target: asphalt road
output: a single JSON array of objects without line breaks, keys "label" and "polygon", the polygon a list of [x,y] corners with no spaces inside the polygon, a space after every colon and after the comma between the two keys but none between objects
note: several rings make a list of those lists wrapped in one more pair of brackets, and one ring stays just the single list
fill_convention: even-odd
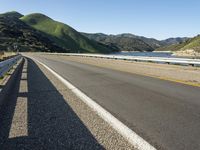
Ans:
[{"label": "asphalt road", "polygon": [[31,56],[44,63],[62,76],[110,112],[121,121],[158,149],[183,150],[195,150],[200,149],[200,88],[158,79],[140,75],[126,73],[79,63],[65,60],[56,56],[50,58],[46,55],[36,55],[37,54]]},{"label": "asphalt road", "polygon": [[133,146],[117,132],[112,128],[89,107],[82,101],[78,97],[74,95],[70,89],[69,89],[51,73],[46,69],[37,63],[36,63],[30,59],[25,59],[16,77],[15,76],[16,82],[13,81],[12,88],[0,108],[0,150],[106,150],[119,150],[123,149],[130,150],[136,150]]}]

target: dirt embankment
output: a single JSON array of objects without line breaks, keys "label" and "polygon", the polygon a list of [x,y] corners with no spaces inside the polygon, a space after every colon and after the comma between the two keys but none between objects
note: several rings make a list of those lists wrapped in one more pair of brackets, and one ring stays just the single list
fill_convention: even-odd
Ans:
[{"label": "dirt embankment", "polygon": [[174,53],[175,56],[188,57],[196,58],[200,58],[200,53],[195,51],[196,50],[191,49],[188,49],[184,50],[178,51]]}]

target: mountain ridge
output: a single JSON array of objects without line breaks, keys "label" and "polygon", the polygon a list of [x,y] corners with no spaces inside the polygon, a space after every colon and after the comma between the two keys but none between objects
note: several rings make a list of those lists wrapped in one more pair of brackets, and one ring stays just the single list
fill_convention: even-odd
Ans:
[{"label": "mountain ridge", "polygon": [[[75,30],[75,29],[64,23],[56,21],[45,15],[40,13],[33,13],[25,16],[15,11],[11,11],[0,15],[0,32],[1,30],[0,39],[0,47],[7,45],[12,41],[16,42],[20,41],[22,45],[28,41],[29,44],[33,39],[31,46],[36,46],[36,49],[42,51],[43,46],[46,52],[48,49],[52,49],[48,51],[68,52],[95,53],[109,53],[121,51],[147,51],[170,50],[175,51],[187,49],[193,49],[199,52],[199,42],[198,37],[190,38],[185,37],[169,38],[165,40],[158,40],[153,38],[149,38],[142,36],[135,35],[130,33],[124,33],[115,35],[111,34],[110,35],[102,33],[89,33],[79,32]],[[3,36],[8,38],[7,40]],[[9,35],[10,37],[6,37]]]},{"label": "mountain ridge", "polygon": [[[127,44],[132,45],[136,45],[135,47],[133,46],[128,48],[129,51],[139,50],[140,51],[152,51],[156,49],[161,47],[179,43],[184,41],[188,38],[182,37],[184,38],[179,37],[175,38],[169,38],[165,40],[158,40],[153,38],[149,38],[128,33],[116,34],[118,35],[99,33],[87,33],[81,32],[82,34],[90,39],[106,44],[112,44],[116,46],[121,50],[121,51],[126,50],[128,50],[123,48],[127,46]],[[118,42],[122,40],[126,40],[125,41],[124,43],[120,43]],[[146,46],[145,49],[144,48],[143,50],[144,46]],[[140,42],[143,41],[143,43]],[[134,39],[134,43],[133,41]],[[125,38],[127,39],[124,39]]]},{"label": "mountain ridge", "polygon": [[45,15],[38,13],[34,13],[22,17],[20,19],[29,25],[36,29],[49,35],[49,38],[55,41],[57,44],[58,45],[64,48],[67,48],[74,49],[75,52],[86,52],[95,53],[93,52],[102,53],[108,53],[112,52],[112,49],[105,45],[89,39],[81,34],[77,31],[71,27],[66,24],[56,21],[52,19]]}]

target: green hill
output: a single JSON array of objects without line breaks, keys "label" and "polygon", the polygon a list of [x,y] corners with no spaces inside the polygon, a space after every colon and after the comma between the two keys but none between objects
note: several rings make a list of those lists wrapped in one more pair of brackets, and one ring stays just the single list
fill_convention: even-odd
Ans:
[{"label": "green hill", "polygon": [[74,29],[67,25],[56,21],[42,14],[36,13],[34,14],[29,14],[31,15],[24,16],[21,18],[20,19],[29,25],[38,30],[43,32],[48,35],[51,40],[55,41],[56,44],[62,47],[71,51],[72,52],[80,52],[99,53],[108,53],[112,52],[113,49],[112,49],[105,45],[99,43],[95,41],[91,40],[86,37],[82,35]]},{"label": "green hill", "polygon": [[52,52],[66,52],[66,49],[64,49],[58,46],[55,42],[51,40],[43,33],[33,28],[22,21],[18,18],[23,15],[19,15],[21,14],[15,12],[11,12],[11,13],[0,14],[0,51],[15,51],[17,50],[13,48],[17,45],[18,46],[18,50],[23,51],[33,51]]},{"label": "green hill", "polygon": [[197,36],[193,38],[191,38],[185,41],[186,42],[181,42],[181,43],[168,46],[162,47],[155,50],[158,51],[173,51],[186,50],[191,49],[197,52],[200,52],[200,35]]}]

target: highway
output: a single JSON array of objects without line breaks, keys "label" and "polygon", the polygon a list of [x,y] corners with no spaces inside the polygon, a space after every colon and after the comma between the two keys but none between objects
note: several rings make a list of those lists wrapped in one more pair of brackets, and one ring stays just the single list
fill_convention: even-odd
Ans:
[{"label": "highway", "polygon": [[154,146],[159,149],[182,150],[195,150],[200,149],[200,88],[173,82],[167,81],[145,76],[122,72],[79,63],[71,61],[66,61],[58,56],[54,56],[31,54],[30,56],[44,63],[78,88],[88,96],[94,100],[108,111],[147,141]]}]

